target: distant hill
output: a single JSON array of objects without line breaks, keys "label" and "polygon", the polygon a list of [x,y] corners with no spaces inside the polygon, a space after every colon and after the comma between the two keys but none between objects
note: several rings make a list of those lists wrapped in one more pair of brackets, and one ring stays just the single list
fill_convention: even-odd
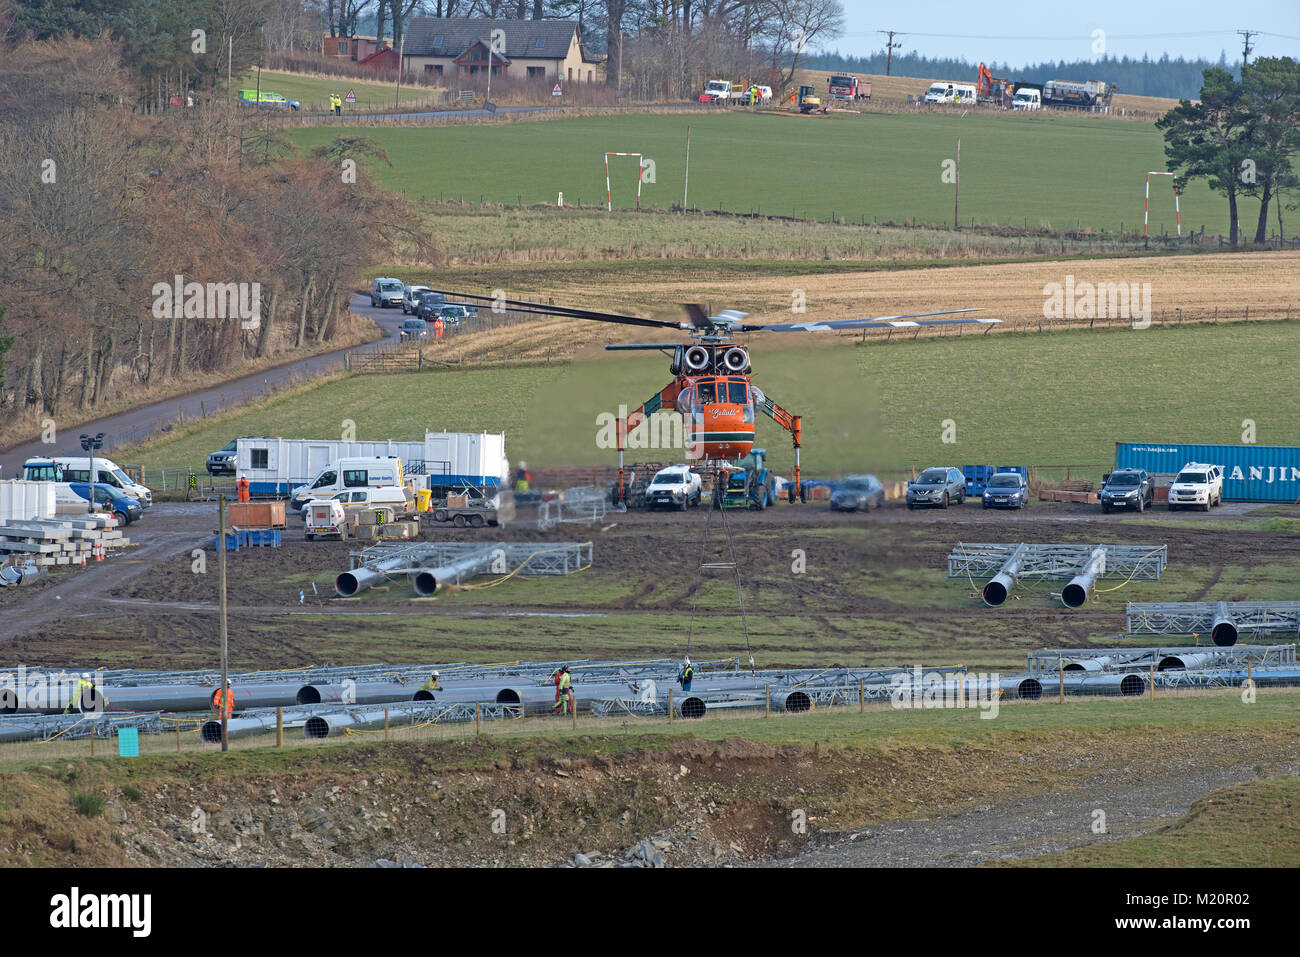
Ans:
[{"label": "distant hill", "polygon": [[[1171,59],[1166,54],[1157,60],[1106,57],[1095,61],[1047,62],[1019,67],[993,63],[986,64],[995,76],[1029,82],[1045,82],[1052,79],[1087,80],[1102,80],[1116,84],[1123,93],[1141,96],[1195,99],[1199,97],[1203,70],[1217,66],[1237,72],[1222,53],[1219,61]],[[978,64],[959,59],[926,57],[912,53],[894,57],[891,70],[893,76],[920,78],[941,77],[948,79],[967,77],[974,83],[978,70]],[[816,55],[800,65],[810,69],[852,72],[862,74],[885,74],[886,57],[883,51],[869,56],[846,56],[838,52]]]}]

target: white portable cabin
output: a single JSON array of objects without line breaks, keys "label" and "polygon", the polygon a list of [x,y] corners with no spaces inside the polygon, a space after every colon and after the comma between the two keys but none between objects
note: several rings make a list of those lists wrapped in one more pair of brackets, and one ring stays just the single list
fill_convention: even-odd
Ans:
[{"label": "white portable cabin", "polygon": [[509,485],[509,465],[504,452],[505,433],[458,433],[426,432],[423,440],[405,441],[348,441],[246,437],[236,440],[236,474],[248,476],[251,494],[288,496],[295,487],[305,484],[332,462],[348,457],[397,457],[402,461],[406,478],[414,481],[417,487],[448,488]]}]

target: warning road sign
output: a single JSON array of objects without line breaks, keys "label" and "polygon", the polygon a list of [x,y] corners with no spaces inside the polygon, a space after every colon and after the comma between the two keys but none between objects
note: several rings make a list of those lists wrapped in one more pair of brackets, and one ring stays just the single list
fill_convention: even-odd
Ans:
[{"label": "warning road sign", "polygon": [[561,83],[557,81],[554,85],[552,91],[552,96],[562,96],[562,87]]},{"label": "warning road sign", "polygon": [[356,103],[356,95],[354,91],[350,89],[344,98],[346,102],[351,103]]}]

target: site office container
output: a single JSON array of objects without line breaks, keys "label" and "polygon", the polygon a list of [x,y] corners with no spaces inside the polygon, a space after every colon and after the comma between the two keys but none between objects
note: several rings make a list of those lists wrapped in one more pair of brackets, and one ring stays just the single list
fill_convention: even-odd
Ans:
[{"label": "site office container", "polygon": [[432,487],[493,486],[509,484],[509,464],[505,457],[505,433],[459,433],[427,432],[422,440],[404,441],[347,441],[245,437],[238,439],[236,446],[236,474],[248,476],[251,494],[288,496],[293,489],[314,479],[325,467],[343,458],[373,457],[382,458],[396,457],[402,461],[406,476],[420,486],[428,485]]},{"label": "site office container", "polygon": [[1176,473],[1189,462],[1218,465],[1224,470],[1223,501],[1294,502],[1300,498],[1300,447],[1287,447],[1244,445],[1209,445],[1178,443],[1129,442],[1116,444],[1115,468],[1141,468],[1154,475]]}]

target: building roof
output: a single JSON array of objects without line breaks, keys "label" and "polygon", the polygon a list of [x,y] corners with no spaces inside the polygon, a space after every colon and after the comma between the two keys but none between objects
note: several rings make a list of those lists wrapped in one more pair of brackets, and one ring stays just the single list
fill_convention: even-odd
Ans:
[{"label": "building roof", "polygon": [[567,55],[577,31],[577,20],[490,20],[478,18],[441,18],[417,17],[410,20],[405,36],[405,56],[459,57],[477,41],[489,44],[493,29],[501,29],[505,37],[505,53],[506,58],[561,59]]}]

